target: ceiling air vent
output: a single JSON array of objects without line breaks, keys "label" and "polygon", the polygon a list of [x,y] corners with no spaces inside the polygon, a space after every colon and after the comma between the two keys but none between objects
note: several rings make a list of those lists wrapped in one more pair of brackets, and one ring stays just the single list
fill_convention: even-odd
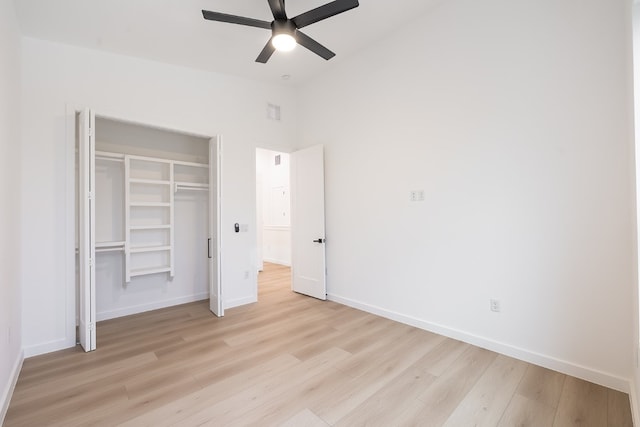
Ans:
[{"label": "ceiling air vent", "polygon": [[281,117],[280,106],[274,104],[268,103],[267,106],[267,118],[271,120],[280,121]]}]

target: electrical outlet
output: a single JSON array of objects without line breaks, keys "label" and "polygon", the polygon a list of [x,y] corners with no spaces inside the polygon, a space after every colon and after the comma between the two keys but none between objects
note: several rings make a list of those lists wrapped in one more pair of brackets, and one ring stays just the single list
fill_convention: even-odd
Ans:
[{"label": "electrical outlet", "polygon": [[500,301],[496,299],[490,299],[490,310],[494,312],[500,312],[501,310],[501,308]]},{"label": "electrical outlet", "polygon": [[246,270],[244,273],[244,279],[249,279],[249,272],[250,274],[249,270]]}]

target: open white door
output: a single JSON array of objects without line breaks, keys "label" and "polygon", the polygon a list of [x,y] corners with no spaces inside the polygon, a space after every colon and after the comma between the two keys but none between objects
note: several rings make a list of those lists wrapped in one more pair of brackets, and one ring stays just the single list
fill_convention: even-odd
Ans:
[{"label": "open white door", "polygon": [[292,259],[292,287],[293,291],[324,300],[326,299],[325,260],[324,173],[323,146],[319,145],[291,153],[291,209]]},{"label": "open white door", "polygon": [[95,315],[96,311],[95,282],[95,196],[95,120],[94,113],[90,110],[86,109],[79,114],[79,262],[80,272],[79,295],[80,300],[79,327],[79,341],[84,350],[88,352],[96,349]]},{"label": "open white door", "polygon": [[221,317],[224,315],[224,310],[222,296],[221,268],[221,241],[220,218],[221,180],[221,158],[222,138],[218,136],[209,141],[209,227],[208,250],[209,278],[210,304],[210,309],[216,316]]}]

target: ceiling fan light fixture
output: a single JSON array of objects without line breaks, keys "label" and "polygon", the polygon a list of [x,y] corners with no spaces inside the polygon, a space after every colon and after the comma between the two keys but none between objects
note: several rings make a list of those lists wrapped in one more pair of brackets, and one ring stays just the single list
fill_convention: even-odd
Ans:
[{"label": "ceiling fan light fixture", "polygon": [[266,64],[275,51],[290,51],[298,44],[326,60],[333,58],[336,54],[299,30],[317,22],[330,18],[359,6],[359,0],[335,0],[291,18],[288,17],[285,11],[285,0],[268,0],[267,2],[272,13],[274,20],[270,22],[252,18],[210,11],[202,10],[203,17],[207,20],[236,24],[270,30],[272,35],[254,62]]},{"label": "ceiling fan light fixture", "polygon": [[293,50],[297,44],[295,39],[292,35],[285,33],[275,35],[272,39],[272,44],[276,50],[285,52]]}]

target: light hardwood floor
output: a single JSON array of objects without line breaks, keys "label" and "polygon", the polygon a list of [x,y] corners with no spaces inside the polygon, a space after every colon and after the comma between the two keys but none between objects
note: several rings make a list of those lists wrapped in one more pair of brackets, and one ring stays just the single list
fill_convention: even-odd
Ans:
[{"label": "light hardwood floor", "polygon": [[26,359],[5,421],[5,426],[94,425],[159,426],[330,426],[574,426],[631,426],[630,402],[625,394],[447,338],[333,303],[314,300],[289,291],[289,268],[269,264],[260,276],[259,303],[228,310],[220,320],[209,313],[207,300],[98,323],[97,351],[85,354],[78,348]]}]

